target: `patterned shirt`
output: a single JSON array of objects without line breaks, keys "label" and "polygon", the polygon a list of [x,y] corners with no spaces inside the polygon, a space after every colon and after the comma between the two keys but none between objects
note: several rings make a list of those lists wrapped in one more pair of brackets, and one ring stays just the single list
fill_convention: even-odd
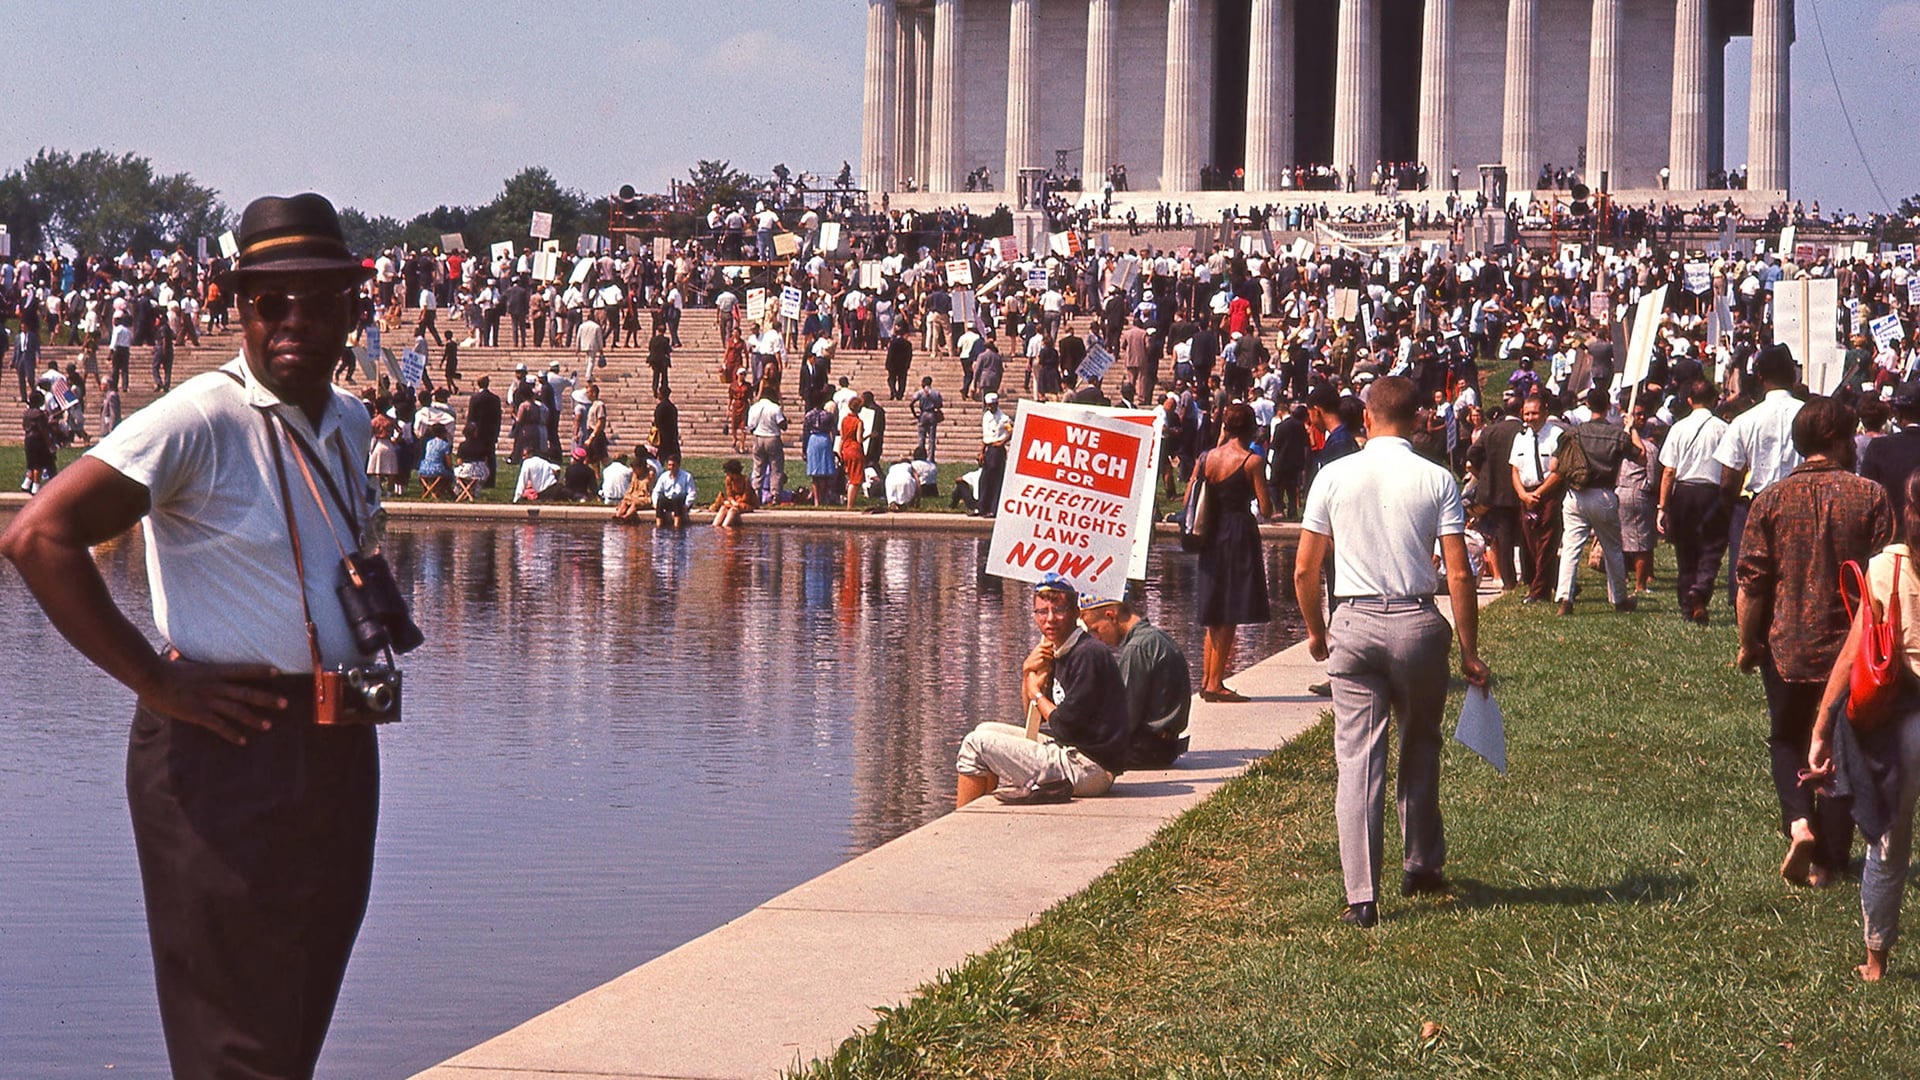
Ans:
[{"label": "patterned shirt", "polygon": [[1780,678],[1795,682],[1825,681],[1848,634],[1848,622],[1839,591],[1840,566],[1848,560],[1866,561],[1894,538],[1893,517],[1885,491],[1878,485],[1824,462],[1805,463],[1753,499],[1736,570],[1743,598],[1750,592],[1771,610],[1767,644]]}]

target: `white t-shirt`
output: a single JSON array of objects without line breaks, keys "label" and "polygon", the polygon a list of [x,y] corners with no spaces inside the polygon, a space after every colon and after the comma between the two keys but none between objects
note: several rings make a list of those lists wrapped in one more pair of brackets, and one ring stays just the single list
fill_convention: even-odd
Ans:
[{"label": "white t-shirt", "polygon": [[1334,461],[1321,470],[1309,491],[1301,528],[1334,539],[1334,597],[1422,598],[1432,596],[1440,583],[1431,557],[1437,537],[1464,534],[1465,518],[1459,485],[1446,469],[1414,453],[1407,439],[1374,435],[1359,452]]},{"label": "white t-shirt", "polygon": [[[297,407],[286,405],[255,380],[245,362],[237,357],[219,370],[197,376],[124,420],[87,454],[147,488],[151,508],[143,522],[155,624],[166,641],[190,659],[207,662],[270,664],[286,672],[306,672],[312,665],[302,614],[300,594],[263,407],[280,418],[322,457],[308,466],[327,471],[364,526],[378,506],[378,496],[363,472],[371,441],[370,421],[358,399],[338,388],[317,429]],[[301,535],[307,599],[326,666],[363,663],[335,592],[341,551],[328,536],[329,522],[302,480],[290,445],[282,441],[296,525]],[[358,544],[316,471],[315,477],[342,544],[352,551]],[[222,371],[241,375],[240,384]]]},{"label": "white t-shirt", "polygon": [[746,419],[749,433],[755,437],[778,437],[781,433],[781,425],[786,420],[784,412],[778,403],[767,398],[761,398],[750,407]]}]

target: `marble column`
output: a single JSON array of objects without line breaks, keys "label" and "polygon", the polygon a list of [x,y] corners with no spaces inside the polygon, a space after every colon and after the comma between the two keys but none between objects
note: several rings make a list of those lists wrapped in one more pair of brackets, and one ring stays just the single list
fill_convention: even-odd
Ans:
[{"label": "marble column", "polygon": [[934,15],[928,190],[939,192],[955,192],[963,189],[964,113],[962,58],[962,40],[965,30],[965,0],[935,0]]},{"label": "marble column", "polygon": [[1709,144],[1709,0],[1678,0],[1676,19],[1669,158],[1670,188],[1674,190],[1697,190],[1705,187]]},{"label": "marble column", "polygon": [[1339,0],[1336,54],[1335,107],[1332,165],[1344,176],[1351,168],[1357,189],[1366,191],[1371,171],[1379,160],[1380,104],[1381,96],[1378,0]]},{"label": "marble column", "polygon": [[1165,191],[1188,191],[1199,189],[1200,166],[1198,138],[1202,127],[1198,110],[1209,107],[1200,98],[1198,87],[1201,62],[1199,12],[1200,0],[1168,0],[1163,128],[1163,157],[1159,187]]},{"label": "marble column", "polygon": [[1017,194],[1020,169],[1041,166],[1038,126],[1039,84],[1035,45],[1037,0],[1011,0],[1009,35],[1009,66],[1003,191]]},{"label": "marble column", "polygon": [[1082,164],[1083,190],[1098,192],[1104,184],[1108,168],[1115,164],[1115,126],[1114,105],[1118,34],[1118,0],[1088,0],[1087,49]]},{"label": "marble column", "polygon": [[1618,128],[1617,101],[1621,80],[1621,36],[1624,0],[1592,0],[1586,140],[1587,154],[1583,180],[1598,190],[1605,173],[1614,187],[1621,186],[1616,160]]},{"label": "marble column", "polygon": [[1437,190],[1440,186],[1440,178],[1453,166],[1453,94],[1451,81],[1455,58],[1454,28],[1456,0],[1426,0],[1424,12],[1417,154],[1419,162],[1428,166],[1431,185]]},{"label": "marble column", "polygon": [[915,117],[914,175],[920,190],[927,190],[932,167],[933,27],[932,11],[921,11],[913,16],[914,27]]},{"label": "marble column", "polygon": [[1754,0],[1749,147],[1748,153],[1749,189],[1787,191],[1790,186],[1790,48],[1793,37],[1791,0]]},{"label": "marble column", "polygon": [[860,183],[869,192],[891,191],[894,183],[898,16],[895,0],[869,0],[868,7]]},{"label": "marble column", "polygon": [[1526,191],[1535,188],[1540,165],[1535,148],[1536,113],[1535,38],[1539,0],[1508,0],[1502,162],[1507,167],[1509,191]]},{"label": "marble column", "polygon": [[914,59],[916,44],[916,20],[911,12],[896,13],[895,109],[893,122],[895,158],[894,190],[903,190],[908,179],[919,177],[917,151],[917,124],[915,115],[918,103],[917,82]]},{"label": "marble column", "polygon": [[1248,61],[1248,93],[1244,188],[1248,191],[1273,191],[1279,189],[1281,171],[1293,163],[1295,134],[1293,75],[1294,27],[1294,0],[1252,0]]}]

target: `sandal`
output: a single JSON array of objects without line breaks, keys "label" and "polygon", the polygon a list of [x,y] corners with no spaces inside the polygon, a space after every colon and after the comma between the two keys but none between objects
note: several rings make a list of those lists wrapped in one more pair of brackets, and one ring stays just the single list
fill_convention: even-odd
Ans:
[{"label": "sandal", "polygon": [[1219,691],[1200,690],[1199,695],[1203,701],[1215,703],[1244,703],[1249,702],[1253,699],[1224,687]]}]

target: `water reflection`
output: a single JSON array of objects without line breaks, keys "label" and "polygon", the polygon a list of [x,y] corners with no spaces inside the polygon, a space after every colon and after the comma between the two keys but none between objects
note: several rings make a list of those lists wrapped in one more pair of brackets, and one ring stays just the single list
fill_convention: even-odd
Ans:
[{"label": "water reflection", "polygon": [[[1017,716],[1017,671],[1032,636],[1026,591],[981,575],[985,538],[777,529],[660,531],[528,523],[423,527],[398,523],[389,544],[430,644],[408,659],[408,721],[384,732],[382,822],[373,899],[321,1072],[335,1077],[390,1076],[424,1067],[724,922],[790,886],[939,815],[950,805],[957,740],[979,718]],[[10,856],[0,880],[0,1072],[39,1077],[165,1074],[121,780],[130,697],[60,643],[10,571],[0,575],[0,653],[16,659],[0,704],[0,839]],[[1199,658],[1198,633],[1183,608],[1195,585],[1192,558],[1156,551],[1145,607]],[[1268,551],[1277,625],[1242,629],[1243,663],[1298,638],[1287,549]],[[115,594],[149,632],[140,543],[132,538],[98,552]]]}]

